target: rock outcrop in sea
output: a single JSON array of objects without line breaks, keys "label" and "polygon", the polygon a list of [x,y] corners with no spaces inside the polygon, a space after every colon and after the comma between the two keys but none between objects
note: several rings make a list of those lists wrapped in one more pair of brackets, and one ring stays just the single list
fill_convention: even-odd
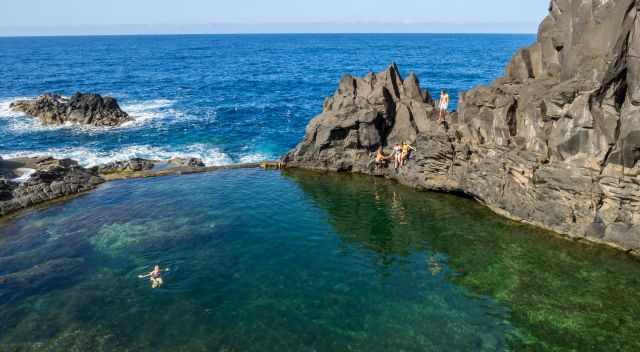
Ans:
[{"label": "rock outcrop in sea", "polygon": [[[390,177],[417,188],[460,193],[472,196],[503,215],[556,231],[574,238],[610,244],[640,256],[640,85],[640,3],[634,0],[584,1],[552,0],[550,13],[542,23],[535,44],[516,53],[506,71],[506,75],[488,86],[479,87],[461,95],[458,112],[447,115],[447,126],[437,124],[433,100],[420,86],[414,74],[403,80],[395,64],[380,74],[370,74],[364,78],[344,77],[335,95],[324,103],[324,111],[309,124],[304,140],[286,156],[290,166],[323,170],[354,172]],[[377,146],[383,146],[388,155],[391,145],[404,141],[412,142],[417,150],[409,164],[397,172],[390,168],[377,169],[370,161]]]},{"label": "rock outcrop in sea", "polygon": [[103,97],[97,94],[89,94],[77,93],[71,97],[67,98],[56,94],[47,94],[31,100],[22,100],[11,103],[10,108],[14,111],[22,112],[30,116],[38,118],[45,124],[58,125],[69,123],[101,127],[116,127],[133,119],[122,110],[116,100],[111,97]]}]

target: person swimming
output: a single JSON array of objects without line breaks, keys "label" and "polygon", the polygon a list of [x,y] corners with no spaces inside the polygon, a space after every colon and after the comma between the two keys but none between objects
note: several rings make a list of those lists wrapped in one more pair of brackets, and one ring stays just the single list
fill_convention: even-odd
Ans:
[{"label": "person swimming", "polygon": [[150,278],[150,281],[152,285],[153,290],[154,289],[158,288],[163,285],[163,283],[162,272],[167,271],[169,271],[169,269],[160,270],[160,266],[156,265],[153,270],[149,274],[145,275],[140,275],[137,277],[142,278]]}]

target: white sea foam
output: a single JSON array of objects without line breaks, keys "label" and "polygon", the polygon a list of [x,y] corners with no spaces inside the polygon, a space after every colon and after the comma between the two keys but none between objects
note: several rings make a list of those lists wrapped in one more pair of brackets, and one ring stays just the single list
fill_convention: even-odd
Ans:
[{"label": "white sea foam", "polygon": [[10,107],[11,103],[17,100],[22,100],[29,99],[29,97],[14,97],[12,98],[6,98],[0,99],[0,118],[7,120],[7,131],[17,134],[21,134],[27,132],[36,132],[64,128],[64,126],[49,126],[42,124],[39,120],[28,117],[22,112],[11,111]]},{"label": "white sea foam", "polygon": [[184,158],[193,157],[202,159],[207,166],[215,166],[233,164],[232,158],[215,147],[203,144],[193,144],[173,150],[169,150],[165,148],[146,145],[137,145],[125,147],[114,151],[98,151],[86,148],[54,148],[46,150],[34,151],[22,151],[2,154],[2,157],[7,159],[21,157],[30,157],[47,155],[56,158],[70,158],[76,160],[83,166],[90,167],[110,162],[127,160],[133,158],[141,158],[155,160],[168,160],[172,158]]},{"label": "white sea foam", "polygon": [[19,168],[15,170],[20,176],[11,180],[12,181],[20,183],[25,182],[37,171],[35,169],[27,168]]},{"label": "white sea foam", "polygon": [[176,117],[183,117],[182,113],[174,109],[167,109],[175,104],[175,101],[163,99],[155,99],[157,100],[141,101],[135,101],[121,104],[121,108],[128,113],[133,120],[122,125],[120,128],[135,127],[143,125],[152,120],[171,116]]},{"label": "white sea foam", "polygon": [[270,159],[270,157],[262,153],[256,153],[254,154],[250,154],[240,157],[240,163],[253,163],[262,162]]},{"label": "white sea foam", "polygon": [[10,108],[11,103],[16,100],[28,99],[29,98],[21,97],[16,97],[14,98],[8,98],[0,99],[0,117],[4,117],[11,118],[20,116],[24,116],[24,114],[19,112],[12,111]]}]

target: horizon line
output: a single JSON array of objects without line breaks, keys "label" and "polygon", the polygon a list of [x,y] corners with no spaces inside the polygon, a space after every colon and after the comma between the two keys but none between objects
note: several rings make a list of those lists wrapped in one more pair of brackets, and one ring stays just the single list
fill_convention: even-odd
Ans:
[{"label": "horizon line", "polygon": [[538,33],[532,32],[246,32],[194,33],[159,33],[124,33],[102,34],[93,33],[81,34],[32,34],[8,35],[0,33],[0,38],[42,38],[65,37],[73,38],[74,37],[142,37],[165,36],[267,36],[271,35],[275,36],[284,35],[535,35]]}]

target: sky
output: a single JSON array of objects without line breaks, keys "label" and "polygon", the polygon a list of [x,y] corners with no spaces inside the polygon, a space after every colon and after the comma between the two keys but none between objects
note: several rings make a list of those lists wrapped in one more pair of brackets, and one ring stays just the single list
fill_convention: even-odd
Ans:
[{"label": "sky", "polygon": [[548,10],[549,0],[320,0],[106,0],[0,0],[0,35],[67,34],[175,33],[291,32],[526,32],[533,33]]}]

